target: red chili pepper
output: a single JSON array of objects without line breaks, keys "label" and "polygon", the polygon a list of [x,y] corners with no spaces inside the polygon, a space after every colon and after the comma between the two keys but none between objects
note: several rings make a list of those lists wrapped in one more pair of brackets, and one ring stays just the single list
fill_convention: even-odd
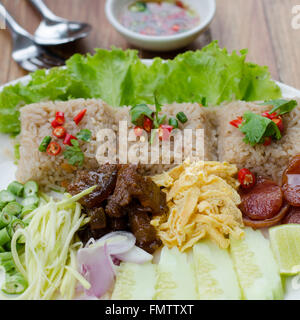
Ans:
[{"label": "red chili pepper", "polygon": [[245,168],[242,168],[238,173],[238,179],[240,183],[242,188],[247,189],[251,188],[255,185],[256,181],[255,175],[249,170]]},{"label": "red chili pepper", "polygon": [[65,117],[63,112],[56,112],[56,117],[55,119],[58,124],[59,122],[59,125],[63,125],[65,122]]},{"label": "red chili pepper", "polygon": [[87,111],[87,109],[84,109],[78,113],[74,118],[75,119],[73,119],[77,126],[79,124],[85,115]]},{"label": "red chili pepper", "polygon": [[238,125],[241,125],[243,121],[243,118],[241,117],[236,117],[238,118],[229,122],[232,126],[233,126],[237,128],[240,126]]},{"label": "red chili pepper", "polygon": [[153,128],[153,122],[150,118],[146,117],[144,119],[143,126],[144,130],[149,133],[150,133],[152,128]]},{"label": "red chili pepper", "polygon": [[160,125],[158,131],[159,139],[164,141],[168,140],[174,127],[170,125]]},{"label": "red chili pepper", "polygon": [[52,127],[55,128],[59,126],[62,126],[65,122],[65,117],[63,112],[56,112],[56,116],[54,120],[51,123]]},{"label": "red chili pepper", "polygon": [[61,151],[61,147],[58,143],[54,142],[52,142],[48,145],[47,150],[48,155],[53,156],[54,156],[58,155]]},{"label": "red chili pepper", "polygon": [[275,112],[271,114],[269,112],[265,112],[261,115],[264,117],[266,117],[270,119],[271,120],[277,117],[278,117],[277,113]]},{"label": "red chili pepper", "polygon": [[270,145],[272,142],[272,141],[271,137],[265,137],[263,145],[266,146]]},{"label": "red chili pepper", "polygon": [[78,140],[77,138],[72,135],[68,134],[67,133],[63,142],[63,144],[67,145],[72,146],[71,140]]},{"label": "red chili pepper", "polygon": [[180,26],[176,24],[174,26],[173,24],[172,30],[176,32],[180,30]]},{"label": "red chili pepper", "polygon": [[53,132],[53,135],[59,139],[64,139],[67,133],[66,129],[64,127],[60,126],[55,128],[54,127],[52,134]]},{"label": "red chili pepper", "polygon": [[51,124],[53,128],[55,128],[61,125],[56,121],[56,119],[52,121]]},{"label": "red chili pepper", "polygon": [[283,133],[284,128],[282,118],[283,117],[279,116],[276,118],[271,120],[277,125],[277,126],[281,133]]},{"label": "red chili pepper", "polygon": [[143,128],[139,126],[137,126],[134,128],[134,132],[137,137],[140,137],[141,136],[143,132]]},{"label": "red chili pepper", "polygon": [[181,8],[185,8],[185,7],[182,1],[179,0],[175,2],[176,6],[180,7]]}]

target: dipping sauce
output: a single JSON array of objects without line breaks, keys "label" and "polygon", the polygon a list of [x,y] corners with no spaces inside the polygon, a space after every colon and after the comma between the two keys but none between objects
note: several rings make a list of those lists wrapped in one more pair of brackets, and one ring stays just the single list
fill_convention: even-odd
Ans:
[{"label": "dipping sauce", "polygon": [[174,35],[188,31],[197,26],[200,22],[200,18],[198,14],[181,1],[175,1],[138,1],[134,2],[127,7],[125,9],[120,18],[121,24],[130,30],[140,34],[152,36],[163,36]]}]

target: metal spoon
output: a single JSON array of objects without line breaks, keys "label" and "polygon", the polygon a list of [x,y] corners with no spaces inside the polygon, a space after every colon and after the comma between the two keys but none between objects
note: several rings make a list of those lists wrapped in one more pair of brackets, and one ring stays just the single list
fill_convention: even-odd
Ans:
[{"label": "metal spoon", "polygon": [[44,45],[58,45],[67,43],[72,42],[78,39],[86,37],[91,31],[91,27],[89,24],[77,22],[70,21],[57,16],[46,6],[42,0],[28,0],[38,11],[44,19],[40,24],[35,33],[35,40],[37,44]]},{"label": "metal spoon", "polygon": [[17,23],[7,11],[0,1],[0,16],[4,15],[3,16],[6,25],[11,33],[13,41],[13,47],[12,56],[15,61],[24,69],[31,72],[41,68],[51,68],[51,67],[63,65],[66,62],[61,58],[47,50],[46,48],[36,44],[32,36]]}]

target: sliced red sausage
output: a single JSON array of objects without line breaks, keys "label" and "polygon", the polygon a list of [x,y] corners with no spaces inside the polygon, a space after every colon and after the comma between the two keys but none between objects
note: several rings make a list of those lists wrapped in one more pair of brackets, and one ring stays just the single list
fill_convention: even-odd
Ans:
[{"label": "sliced red sausage", "polygon": [[288,168],[285,171],[282,178],[282,182],[283,186],[282,187],[286,201],[291,204],[291,205],[296,207],[300,207],[300,155],[296,155],[298,156],[293,157],[289,164]]},{"label": "sliced red sausage", "polygon": [[290,211],[283,221],[281,222],[284,224],[294,223],[295,224],[300,224],[300,208],[298,207],[292,207]]},{"label": "sliced red sausage", "polygon": [[278,214],[283,204],[283,193],[280,186],[277,185],[274,181],[270,180],[260,177],[258,177],[256,185],[251,189],[247,191],[243,191],[240,193],[242,202],[240,208],[244,215],[251,219],[256,220],[263,220],[272,218]]}]

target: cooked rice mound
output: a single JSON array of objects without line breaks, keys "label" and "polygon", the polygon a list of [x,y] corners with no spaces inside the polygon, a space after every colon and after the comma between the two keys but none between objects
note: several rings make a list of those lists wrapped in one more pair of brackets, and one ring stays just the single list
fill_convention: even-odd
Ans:
[{"label": "cooked rice mound", "polygon": [[[57,156],[50,156],[46,153],[39,152],[38,147],[45,136],[51,136],[53,141],[59,142],[64,151],[64,147],[61,141],[52,136],[52,128],[51,122],[55,117],[55,113],[58,111],[64,112],[66,121],[64,126],[70,134],[75,135],[82,129],[89,129],[92,133],[92,138],[90,143],[81,143],[81,147],[85,155],[85,159],[82,169],[94,169],[98,164],[96,155],[99,144],[96,140],[96,136],[99,129],[112,129],[118,138],[119,121],[124,120],[128,120],[129,130],[135,126],[131,124],[129,113],[129,107],[115,108],[108,105],[101,100],[91,99],[88,100],[80,99],[63,102],[44,102],[25,106],[21,110],[20,160],[18,165],[17,178],[20,182],[25,182],[31,179],[36,181],[44,187],[53,188],[63,185],[64,186],[71,180],[75,172],[78,168],[69,165],[65,159],[62,152]],[[211,127],[209,122],[206,117],[204,108],[200,108],[198,104],[175,104],[165,105],[161,114],[165,114],[168,117],[175,117],[178,112],[183,111],[187,114],[189,120],[185,125],[181,125],[180,129],[190,128],[197,129],[205,129],[205,141],[204,156],[206,160],[212,159],[216,160],[216,143],[215,130]],[[174,154],[171,152],[171,165],[165,165],[160,164],[154,165],[141,165],[141,172],[152,175],[174,167]],[[87,108],[87,112],[85,116],[78,126],[73,121],[74,116],[80,112],[83,108]],[[129,141],[128,149],[131,143]]]},{"label": "cooked rice mound", "polygon": [[242,168],[247,168],[257,174],[271,178],[281,184],[282,171],[286,168],[289,161],[292,157],[300,153],[300,144],[299,140],[300,134],[300,108],[299,101],[297,107],[291,112],[283,116],[284,130],[283,136],[280,140],[272,142],[270,146],[257,145],[253,147],[243,141],[244,134],[236,128],[229,124],[230,121],[237,118],[237,116],[243,116],[244,112],[251,111],[260,115],[265,111],[269,111],[273,108],[270,106],[263,106],[253,103],[239,101],[235,101],[221,106],[210,108],[211,116],[217,129],[218,143],[218,148],[217,152],[219,161],[225,161],[236,164],[240,170]]},{"label": "cooked rice mound", "polygon": [[[85,154],[84,169],[95,168],[101,160],[96,155],[99,144],[96,140],[96,135],[99,129],[104,128],[112,129],[117,136],[116,147],[118,143],[119,120],[128,120],[128,131],[134,127],[131,123],[129,113],[129,107],[113,108],[100,100],[92,99],[87,100],[78,99],[65,102],[44,102],[23,107],[21,113],[20,159],[17,174],[17,178],[21,183],[33,178],[43,186],[64,185],[71,179],[74,173],[78,168],[68,165],[62,153],[55,157],[38,151],[39,144],[44,137],[52,133],[51,121],[54,119],[56,111],[65,112],[66,122],[65,126],[69,133],[74,135],[81,129],[89,129],[92,133],[92,139],[90,143],[82,143],[81,147]],[[245,167],[257,174],[269,177],[280,183],[282,173],[290,158],[300,153],[300,145],[298,141],[300,134],[300,108],[299,104],[291,113],[282,116],[285,130],[281,140],[274,142],[269,146],[257,145],[253,147],[243,141],[244,135],[236,128],[228,123],[238,116],[242,116],[247,110],[260,114],[271,109],[271,106],[262,106],[255,103],[236,101],[216,107],[202,108],[197,104],[186,103],[165,105],[161,114],[170,117],[176,117],[177,112],[184,111],[189,120],[185,125],[180,124],[180,129],[192,128],[193,129],[205,129],[204,160],[218,160],[236,164],[239,169]],[[171,169],[175,166],[174,157],[177,151],[173,149],[174,145],[171,141],[171,164],[141,165],[141,173],[152,175]],[[73,121],[73,117],[84,108],[88,109],[87,114],[77,127]],[[136,142],[128,142],[128,150],[132,144]],[[162,156],[160,151],[160,163],[162,163]],[[195,132],[193,132],[193,138],[195,143]]]}]

